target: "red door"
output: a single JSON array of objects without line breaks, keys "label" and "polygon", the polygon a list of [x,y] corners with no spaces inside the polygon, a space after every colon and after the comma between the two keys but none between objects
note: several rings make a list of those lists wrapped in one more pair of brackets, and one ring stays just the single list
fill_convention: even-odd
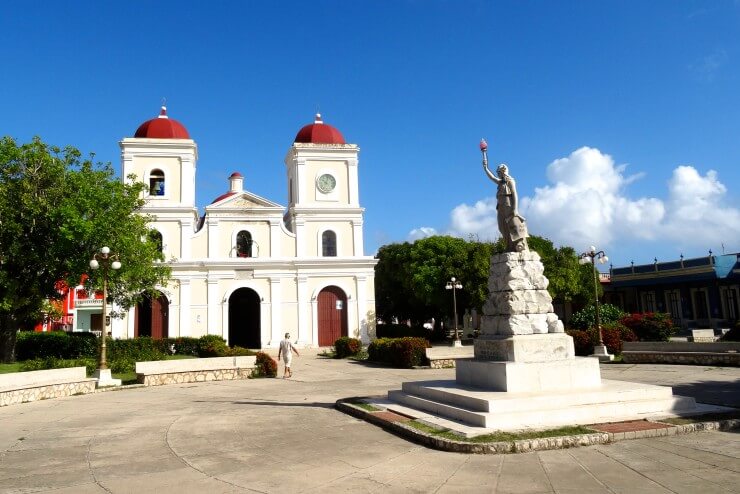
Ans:
[{"label": "red door", "polygon": [[347,299],[345,293],[339,288],[335,286],[331,286],[322,290],[318,296],[318,342],[319,346],[332,346],[338,338],[348,335],[347,314]]},{"label": "red door", "polygon": [[152,299],[151,314],[151,335],[153,339],[160,339],[168,337],[168,299],[163,295],[161,294],[157,297]]}]

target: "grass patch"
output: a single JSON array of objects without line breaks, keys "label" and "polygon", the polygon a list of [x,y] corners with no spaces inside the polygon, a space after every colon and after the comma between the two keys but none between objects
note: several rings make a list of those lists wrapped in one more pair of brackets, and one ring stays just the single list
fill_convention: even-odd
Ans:
[{"label": "grass patch", "polygon": [[413,420],[406,424],[422,432],[438,437],[451,440],[473,443],[508,442],[522,440],[588,434],[593,433],[593,430],[580,426],[572,426],[546,430],[536,431],[506,432],[502,431],[470,438],[466,438],[457,434],[447,429],[441,429]]},{"label": "grass patch", "polygon": [[381,409],[377,407],[367,403],[361,402],[350,402],[351,404],[352,405],[360,408],[366,411],[371,412],[381,411]]},{"label": "grass patch", "polygon": [[368,354],[366,350],[362,348],[357,354],[349,356],[347,360],[360,361],[366,361],[368,358]]},{"label": "grass patch", "polygon": [[163,359],[166,360],[174,360],[191,359],[200,358],[198,357],[193,355],[175,354],[173,355],[168,355]]},{"label": "grass patch", "polygon": [[15,362],[13,363],[4,363],[0,364],[0,374],[20,372],[20,364],[19,362]]},{"label": "grass patch", "polygon": [[137,377],[135,372],[126,372],[124,373],[112,373],[112,378],[117,379],[121,379],[123,385],[138,384]]}]

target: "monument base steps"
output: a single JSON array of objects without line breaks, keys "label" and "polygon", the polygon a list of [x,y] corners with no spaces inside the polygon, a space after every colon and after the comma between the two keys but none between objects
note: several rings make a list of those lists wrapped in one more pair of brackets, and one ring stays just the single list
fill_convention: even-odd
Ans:
[{"label": "monument base steps", "polygon": [[567,426],[641,419],[673,415],[691,411],[696,408],[695,399],[687,397],[673,396],[671,388],[637,383],[605,380],[596,388],[546,392],[521,392],[489,391],[463,385],[451,380],[447,381],[424,381],[403,383],[402,390],[389,391],[388,396],[390,401],[406,407],[460,422],[464,425],[493,430],[511,431],[527,429],[540,429]]}]

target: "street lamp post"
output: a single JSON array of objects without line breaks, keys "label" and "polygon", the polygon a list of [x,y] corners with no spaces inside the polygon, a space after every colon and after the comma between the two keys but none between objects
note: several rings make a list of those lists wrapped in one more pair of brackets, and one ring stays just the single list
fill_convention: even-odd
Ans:
[{"label": "street lamp post", "polygon": [[456,300],[456,290],[463,288],[462,284],[454,277],[451,278],[446,284],[445,288],[448,290],[452,290],[453,296],[453,302],[454,324],[454,331],[455,337],[453,342],[453,346],[458,347],[462,346],[459,336],[458,331],[458,322]]},{"label": "street lamp post", "polygon": [[110,318],[107,313],[107,290],[109,269],[117,270],[121,268],[121,264],[116,254],[111,254],[109,247],[105,246],[98,252],[94,254],[89,264],[91,269],[96,270],[102,267],[103,283],[102,316],[103,327],[101,332],[100,355],[98,368],[95,373],[98,380],[98,387],[121,385],[121,381],[117,379],[112,379],[110,370],[107,365],[106,355],[107,351],[106,341],[108,333],[108,327],[110,324]]},{"label": "street lamp post", "polygon": [[609,354],[603,341],[603,335],[600,320],[599,303],[598,290],[599,280],[598,271],[596,267],[596,261],[604,265],[609,259],[603,250],[597,251],[595,246],[591,246],[589,250],[580,254],[579,261],[582,265],[590,263],[592,267],[594,282],[595,306],[595,314],[598,339],[598,345],[595,345],[593,356],[597,357],[601,360],[610,361],[614,359],[613,355]]}]

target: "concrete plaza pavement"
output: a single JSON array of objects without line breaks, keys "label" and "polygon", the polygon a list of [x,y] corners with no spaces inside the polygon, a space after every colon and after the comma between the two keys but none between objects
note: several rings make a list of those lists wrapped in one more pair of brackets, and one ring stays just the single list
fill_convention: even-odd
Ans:
[{"label": "concrete plaza pavement", "polygon": [[[740,492],[740,434],[729,432],[704,432],[679,436],[623,441],[608,445],[508,455],[468,455],[428,450],[333,409],[338,398],[362,395],[378,395],[399,387],[402,381],[455,378],[453,369],[390,369],[348,361],[321,358],[308,349],[294,359],[294,378],[212,382],[132,389],[23,404],[0,408],[0,492],[108,493],[371,492],[625,493],[680,492],[691,493]],[[740,406],[740,368],[602,364],[602,377],[677,386],[680,391],[721,404]]]}]

